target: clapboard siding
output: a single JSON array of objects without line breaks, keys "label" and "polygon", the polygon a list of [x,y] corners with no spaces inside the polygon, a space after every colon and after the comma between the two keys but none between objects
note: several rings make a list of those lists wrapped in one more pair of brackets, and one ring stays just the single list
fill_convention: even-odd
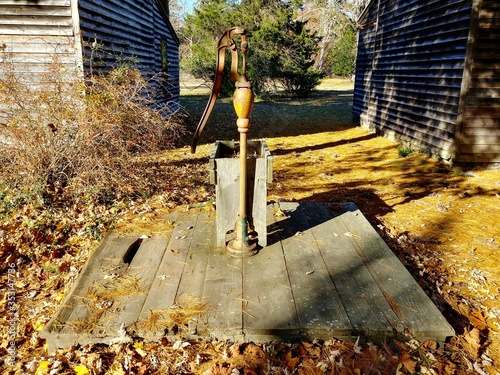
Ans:
[{"label": "clapboard siding", "polygon": [[415,0],[372,0],[359,19],[358,49],[353,109],[353,118],[363,126],[403,142],[411,144],[453,162],[500,163],[500,42],[500,3],[496,0],[435,0],[431,1]]},{"label": "clapboard siding", "polygon": [[35,0],[37,1],[31,0],[0,0],[0,5],[3,9],[3,6],[13,6],[28,5],[37,7],[48,6],[70,6],[71,0]]},{"label": "clapboard siding", "polygon": [[39,73],[47,72],[49,66],[56,60],[65,67],[69,74],[78,74],[79,60],[82,58],[77,55],[77,49],[73,26],[72,3],[68,0],[40,0],[36,2],[25,0],[0,0],[0,45],[5,46],[4,53],[0,58],[12,64],[16,73],[22,81],[37,81],[40,77]]},{"label": "clapboard siding", "polygon": [[168,80],[162,81],[167,89],[162,91],[159,80],[155,79],[150,82],[157,92],[156,100],[158,104],[167,105],[172,110],[177,110],[179,106],[178,42],[169,22],[165,18],[166,13],[155,0],[144,1],[130,0],[80,0],[79,6],[80,24],[84,42],[85,68],[94,70],[107,71],[121,62],[131,64],[141,70],[148,80],[162,72],[161,40],[167,41],[168,60],[172,63]]},{"label": "clapboard siding", "polygon": [[[163,93],[162,98],[157,100],[165,104],[170,108],[175,110],[179,109],[180,97],[180,74],[178,41],[173,33],[169,29],[167,24],[158,16],[161,12],[160,8],[162,5],[158,2],[154,2],[157,9],[155,18],[154,19],[154,27],[156,31],[154,41],[154,51],[161,51],[162,45],[162,40],[166,43],[167,61],[167,65],[164,70],[166,79],[163,83],[164,89],[160,89]],[[156,69],[163,69],[161,53],[155,55],[155,65]]]},{"label": "clapboard siding", "polygon": [[0,0],[0,46],[6,53],[0,58],[8,58],[18,73],[34,77],[38,73],[46,72],[48,67],[55,59],[67,67],[69,72],[80,70],[105,71],[124,63],[139,68],[148,80],[164,70],[161,53],[162,39],[167,44],[168,60],[168,80],[161,81],[166,90],[162,89],[159,81],[152,81],[152,87],[157,89],[156,102],[161,105],[167,104],[170,110],[177,110],[179,106],[179,67],[178,40],[167,16],[167,12],[156,0]]},{"label": "clapboard siding", "polygon": [[94,61],[85,60],[87,66],[91,63],[99,68],[99,59],[103,62],[101,69],[111,69],[116,60],[135,59],[138,69],[144,69],[145,63],[154,59],[153,43],[152,14],[151,2],[140,1],[142,8],[135,8],[138,2],[133,0],[119,0],[93,1],[85,0],[80,2],[79,8],[81,29],[85,45],[85,57],[93,56]]},{"label": "clapboard siding", "polygon": [[359,33],[359,47],[356,84],[354,99],[354,116],[362,125],[405,142],[414,144],[446,159],[450,159],[453,151],[455,129],[460,99],[461,87],[470,21],[471,7],[470,1],[443,0],[427,1],[418,0],[408,1],[373,0],[361,21],[362,27]]},{"label": "clapboard siding", "polygon": [[457,161],[462,162],[491,163],[500,163],[500,33],[500,2],[493,0],[483,0],[480,5],[478,15],[477,28],[474,34],[474,48],[472,54],[472,60],[470,72],[470,81],[465,100],[463,121],[461,125],[461,131],[457,140],[459,144],[458,149]]}]

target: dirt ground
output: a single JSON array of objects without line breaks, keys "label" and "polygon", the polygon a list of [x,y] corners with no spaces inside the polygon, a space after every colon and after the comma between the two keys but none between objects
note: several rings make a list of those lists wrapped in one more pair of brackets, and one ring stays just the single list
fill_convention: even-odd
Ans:
[{"label": "dirt ground", "polygon": [[[1,308],[2,343],[0,349],[2,374],[379,374],[500,374],[500,303],[498,299],[500,284],[499,251],[500,241],[500,171],[450,167],[416,151],[408,155],[392,141],[374,135],[352,124],[352,82],[332,80],[324,83],[312,98],[301,101],[282,97],[272,101],[256,101],[249,138],[265,138],[273,156],[273,180],[268,189],[268,200],[354,202],[411,272],[456,330],[457,335],[445,344],[409,342],[365,343],[338,341],[316,342],[243,344],[208,340],[193,342],[184,341],[148,343],[135,339],[109,346],[97,345],[71,348],[48,354],[45,343],[38,334],[64,299],[82,266],[110,227],[129,233],[152,235],[162,230],[162,215],[173,210],[213,209],[214,191],[208,180],[208,161],[214,139],[238,139],[231,100],[219,99],[194,156],[189,150],[190,136],[177,148],[158,155],[148,155],[146,165],[164,185],[164,191],[126,204],[119,202],[108,208],[94,204],[57,213],[60,225],[54,225],[50,236],[40,232],[32,223],[43,216],[54,221],[54,212],[40,214],[28,207],[0,221],[0,235],[20,239],[15,247],[0,248],[3,290]],[[189,116],[185,123],[188,130],[193,131],[208,99],[207,87],[185,80],[182,92],[182,104]],[[69,252],[60,256],[45,255],[33,260],[21,255],[64,229],[71,222],[77,235],[67,238]],[[8,362],[12,341],[15,349],[13,363]],[[9,293],[13,293],[16,302],[15,309],[11,310]],[[91,238],[88,228],[102,230]],[[9,340],[11,329],[15,331],[14,339]]]}]

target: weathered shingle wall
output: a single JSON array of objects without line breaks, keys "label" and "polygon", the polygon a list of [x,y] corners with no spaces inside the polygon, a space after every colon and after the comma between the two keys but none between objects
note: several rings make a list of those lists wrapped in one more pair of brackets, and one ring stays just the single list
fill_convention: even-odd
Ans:
[{"label": "weathered shingle wall", "polygon": [[179,51],[179,42],[171,29],[164,19],[164,13],[166,9],[160,9],[161,5],[155,1],[154,26],[155,32],[154,47],[155,51],[161,51],[162,47],[162,40],[165,44],[167,57],[166,62],[166,67],[162,67],[164,62],[160,53],[155,56],[155,71],[160,71],[164,68],[166,82],[164,82],[162,91],[167,91],[159,101],[166,103],[168,107],[176,110],[179,109],[180,97],[180,82]]},{"label": "weathered shingle wall", "polygon": [[470,69],[470,80],[465,98],[463,121],[460,134],[457,140],[459,143],[457,161],[461,162],[488,163],[500,163],[500,2],[496,0],[482,0],[479,5],[477,25],[476,23],[473,36],[472,59]]},{"label": "weathered shingle wall", "polygon": [[172,72],[176,71],[175,78],[171,78],[167,85],[171,91],[166,95],[157,97],[160,102],[172,101],[172,106],[178,105],[179,100],[178,95],[178,46],[175,36],[164,18],[156,0],[79,0],[79,7],[80,25],[84,42],[84,63],[87,71],[105,71],[121,64],[129,64],[139,69],[149,78],[162,71],[161,46],[161,39],[168,41],[168,50],[172,64]]},{"label": "weathered shingle wall", "polygon": [[79,60],[75,51],[79,48],[75,40],[72,13],[72,5],[77,4],[69,0],[2,0],[0,4],[0,47],[4,46],[2,58],[14,64],[15,71],[29,79],[33,79],[38,73],[47,71],[47,66],[51,64],[55,58],[66,67],[68,71],[79,68]]},{"label": "weathered shingle wall", "polygon": [[387,135],[413,143],[445,159],[452,158],[460,95],[471,15],[471,0],[413,0],[405,1],[383,0],[373,0],[364,16],[359,34],[359,43],[354,100],[354,117],[364,125]]}]

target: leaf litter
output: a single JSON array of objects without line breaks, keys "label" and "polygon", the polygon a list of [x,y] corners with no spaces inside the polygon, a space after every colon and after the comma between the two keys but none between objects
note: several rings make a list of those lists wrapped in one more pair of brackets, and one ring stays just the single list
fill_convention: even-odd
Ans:
[{"label": "leaf litter", "polygon": [[[382,343],[336,340],[295,342],[245,343],[211,340],[183,340],[182,333],[191,320],[203,314],[208,307],[197,301],[182,301],[166,311],[152,311],[147,320],[136,323],[148,325],[152,329],[178,326],[178,340],[170,341],[164,337],[156,342],[146,342],[136,337],[111,345],[87,345],[48,353],[45,342],[37,335],[63,301],[78,273],[107,230],[112,227],[123,232],[150,236],[176,224],[161,219],[176,210],[179,215],[188,214],[190,209],[214,211],[214,191],[208,180],[207,167],[211,144],[200,145],[198,154],[193,157],[185,146],[157,155],[149,155],[148,163],[163,184],[153,195],[107,203],[84,199],[63,210],[47,209],[35,203],[26,205],[0,219],[0,252],[2,283],[7,286],[8,269],[15,270],[16,309],[15,362],[8,363],[9,327],[8,293],[2,293],[0,365],[3,374],[329,374],[496,374],[500,358],[500,323],[498,249],[500,234],[500,175],[499,171],[479,169],[463,172],[435,161],[423,153],[415,152],[405,158],[398,156],[397,145],[386,139],[374,136],[359,128],[347,126],[348,120],[331,123],[301,121],[299,126],[292,123],[297,116],[286,116],[286,128],[270,131],[269,122],[274,121],[269,113],[262,115],[256,102],[252,132],[266,138],[273,155],[273,182],[269,187],[268,201],[294,200],[324,201],[340,206],[343,202],[353,201],[419,282],[457,331],[457,335],[445,343],[394,340]],[[310,105],[328,106],[334,88],[303,103],[305,110],[312,111]],[[100,296],[100,308],[107,309],[105,296]],[[203,111],[204,99],[199,100],[199,111]],[[96,285],[95,293],[106,292]]]}]

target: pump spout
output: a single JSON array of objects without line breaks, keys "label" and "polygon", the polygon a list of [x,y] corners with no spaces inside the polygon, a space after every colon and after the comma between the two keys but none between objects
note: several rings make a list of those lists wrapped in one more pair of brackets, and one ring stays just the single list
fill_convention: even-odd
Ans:
[{"label": "pump spout", "polygon": [[[233,40],[234,35],[242,35],[242,48],[245,53],[246,51],[246,31],[241,27],[233,27],[226,31],[219,40],[217,50],[216,66],[214,82],[209,100],[206,106],[193,137],[191,148],[191,153],[195,153],[198,141],[211,113],[217,99],[222,84],[225,61],[225,52],[228,47],[231,51],[231,66],[230,79],[234,82],[240,81],[242,76],[238,73],[238,54],[236,46]],[[245,60],[242,65],[245,66]],[[246,74],[244,70],[242,74]]]}]

